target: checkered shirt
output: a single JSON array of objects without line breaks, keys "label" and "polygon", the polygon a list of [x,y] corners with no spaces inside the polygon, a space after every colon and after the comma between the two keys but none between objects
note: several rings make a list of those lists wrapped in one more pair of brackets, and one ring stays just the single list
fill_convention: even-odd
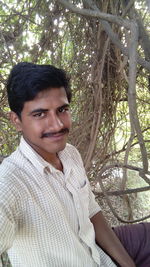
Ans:
[{"label": "checkered shirt", "polygon": [[63,166],[63,172],[56,169],[37,154],[26,142],[22,136],[20,145],[14,153],[4,160],[0,167],[0,253],[7,251],[13,267],[78,267],[115,266],[111,259],[95,244],[95,233],[90,218],[100,211],[100,207],[96,202],[88,181],[79,152],[72,145],[67,144],[64,150],[58,153]]}]

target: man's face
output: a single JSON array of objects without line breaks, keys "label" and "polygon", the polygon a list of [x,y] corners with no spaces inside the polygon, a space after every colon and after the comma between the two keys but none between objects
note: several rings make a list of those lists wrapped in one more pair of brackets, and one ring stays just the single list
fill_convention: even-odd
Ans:
[{"label": "man's face", "polygon": [[24,138],[33,148],[36,151],[45,159],[49,158],[56,155],[56,153],[64,149],[66,144],[69,131],[71,124],[71,118],[68,101],[65,90],[62,86],[61,88],[54,88],[45,90],[39,93],[38,94],[35,99],[25,102],[23,109],[21,113],[21,121],[14,112],[12,116],[13,117],[13,121],[16,125],[17,129],[22,132]]}]

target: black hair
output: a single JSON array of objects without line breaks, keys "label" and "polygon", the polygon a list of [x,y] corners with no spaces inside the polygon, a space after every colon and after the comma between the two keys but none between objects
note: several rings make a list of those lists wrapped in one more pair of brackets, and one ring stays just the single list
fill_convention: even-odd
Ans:
[{"label": "black hair", "polygon": [[19,63],[13,67],[8,78],[7,85],[8,102],[11,110],[14,111],[21,119],[21,113],[23,109],[25,101],[26,102],[32,100],[36,97],[38,93],[44,90],[52,88],[57,88],[64,87],[69,103],[71,100],[71,96],[72,96],[69,82],[69,78],[67,76],[65,71],[61,69],[59,69],[51,65],[43,65],[35,64],[28,62],[21,62]]}]

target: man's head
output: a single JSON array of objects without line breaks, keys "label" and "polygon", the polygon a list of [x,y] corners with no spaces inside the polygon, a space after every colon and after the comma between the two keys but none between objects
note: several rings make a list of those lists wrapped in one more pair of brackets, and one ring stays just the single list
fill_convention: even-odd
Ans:
[{"label": "man's head", "polygon": [[21,62],[14,66],[9,76],[7,84],[7,89],[8,99],[9,105],[11,110],[15,112],[19,117],[21,120],[21,113],[23,109],[25,101],[26,102],[32,100],[36,97],[38,93],[45,90],[49,88],[57,88],[64,87],[69,103],[71,100],[71,91],[69,85],[69,80],[65,72],[61,69],[59,69],[51,65],[40,65],[27,62]]},{"label": "man's head", "polygon": [[11,72],[7,84],[8,100],[11,110],[10,117],[17,130],[22,132],[25,140],[45,159],[50,162],[50,158],[55,157],[57,153],[65,148],[70,127],[71,127],[71,117],[69,107],[69,103],[71,99],[71,92],[69,86],[69,81],[64,71],[53,66],[49,65],[38,65],[30,63],[20,63],[14,67]]}]

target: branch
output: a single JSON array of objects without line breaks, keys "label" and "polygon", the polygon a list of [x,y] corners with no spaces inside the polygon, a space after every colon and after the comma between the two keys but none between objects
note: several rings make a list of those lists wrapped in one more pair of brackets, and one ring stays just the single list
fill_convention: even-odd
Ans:
[{"label": "branch", "polygon": [[107,51],[109,42],[109,38],[107,38],[107,40],[104,46],[102,59],[101,60],[101,64],[99,70],[98,77],[99,83],[97,97],[95,105],[95,112],[92,125],[90,137],[90,142],[85,161],[85,169],[87,170],[90,164],[91,164],[91,160],[94,149],[95,148],[96,140],[98,133],[99,128],[101,119],[102,103],[102,86],[101,88],[103,71],[104,68],[105,58],[107,54]]},{"label": "branch", "polygon": [[123,19],[134,4],[135,0],[130,0],[124,10],[122,14]]},{"label": "branch", "polygon": [[6,41],[2,31],[0,29],[0,34],[2,38],[2,40],[3,40],[5,45],[8,52],[9,57],[11,65],[13,66],[14,62],[13,64],[13,59],[8,45]]},{"label": "branch", "polygon": [[[123,54],[129,58],[129,49],[124,46],[119,39],[117,34],[113,31],[110,25],[107,21],[102,20],[101,22],[105,31],[108,35],[112,42],[114,44],[120,49]],[[139,56],[137,56],[137,63],[138,63],[142,66],[150,71],[150,62],[149,62],[145,60]]]},{"label": "branch", "polygon": [[[140,17],[138,17],[137,21],[139,28],[139,39],[140,37],[142,47],[144,51],[145,57],[149,62],[150,59],[150,39],[148,33],[147,33],[145,28],[142,22]],[[136,14],[138,15],[137,11]]]},{"label": "branch", "polygon": [[138,37],[138,27],[136,23],[136,22],[133,21],[131,25],[131,36],[129,54],[129,82],[128,95],[129,113],[130,117],[131,127],[135,127],[134,128],[137,134],[137,136],[139,143],[142,157],[143,167],[146,172],[148,169],[148,164],[147,153],[144,141],[140,124],[137,112],[136,95],[136,81],[137,61],[137,57]]},{"label": "branch", "polygon": [[[89,17],[90,16],[93,17],[93,12],[95,15],[94,17],[101,19],[101,22],[105,31],[108,35],[112,42],[120,49],[123,54],[129,58],[129,50],[123,45],[119,39],[117,34],[111,29],[111,27],[107,21],[117,23],[114,21],[112,21],[114,17],[119,19],[122,17],[119,17],[112,15],[100,12],[94,3],[90,1],[86,1],[87,4],[91,6],[94,10],[93,11],[89,9],[81,9],[76,7],[72,4],[65,0],[58,0],[58,2],[59,2],[69,9],[71,11],[75,13],[80,14],[85,16],[84,11],[82,14],[82,11],[86,10],[86,14],[87,12]],[[137,56],[137,63],[141,65],[143,67],[150,71],[150,63],[139,56]],[[127,19],[128,27],[125,28],[130,28],[130,21],[128,20]],[[122,26],[126,27],[122,24],[117,24]],[[108,17],[111,17],[111,20],[108,19]],[[102,13],[102,17],[101,15]],[[123,19],[122,21],[124,21]]]},{"label": "branch", "polygon": [[[128,160],[129,154],[133,140],[134,140],[134,134],[135,134],[133,125],[132,124],[131,122],[131,130],[130,137],[128,141],[127,146],[125,153],[124,160],[124,165],[128,164]],[[126,184],[127,180],[127,169],[125,168],[123,168],[123,177],[121,185],[121,189],[125,189]]]},{"label": "branch", "polygon": [[[120,153],[124,152],[126,150],[127,146],[127,145],[129,141],[127,141],[123,146],[122,148],[116,151],[111,152],[113,153],[107,154],[106,155],[104,159],[104,161],[109,159],[111,157]],[[138,144],[139,144],[139,142],[135,142],[131,144],[131,147],[133,147]],[[143,133],[148,130],[150,129],[150,127],[145,128],[142,132]],[[144,140],[145,143],[149,143],[150,142],[149,138],[148,140]],[[135,135],[134,138],[137,138],[137,135]]]},{"label": "branch", "polygon": [[[144,187],[131,189],[122,190],[112,191],[107,191],[107,195],[110,196],[119,196],[129,194],[143,192],[148,191],[150,190],[150,186],[148,186]],[[100,197],[104,196],[104,193],[102,192],[95,192],[94,190],[94,194],[97,196],[101,196]]]},{"label": "branch", "polygon": [[[138,171],[139,173],[143,171],[143,169],[139,167],[131,165],[125,165],[121,163],[114,163],[114,164],[103,166],[99,172],[99,176],[102,176],[105,171],[109,169],[118,168],[126,168],[131,170]],[[146,174],[150,175],[150,171],[146,171]],[[104,178],[102,177],[101,177],[102,179]]]},{"label": "branch", "polygon": [[112,23],[119,24],[117,25],[122,26],[128,29],[130,29],[130,21],[121,17],[105,13],[101,12],[97,10],[94,10],[82,8],[82,9],[77,7],[71,3],[66,0],[58,0],[58,2],[65,6],[68,9],[73,12],[84,16],[88,16],[98,18],[104,20],[106,20]]},{"label": "branch", "polygon": [[[114,216],[120,221],[124,223],[134,223],[145,220],[149,218],[150,218],[150,215],[137,219],[133,220],[125,220],[120,217],[117,213],[113,207],[111,202],[108,196],[108,192],[106,191],[104,186],[103,185],[102,179],[99,179],[99,182],[104,195],[107,203]],[[133,169],[133,166],[127,165],[129,169],[130,168],[132,167]],[[138,169],[138,170],[142,168],[134,167],[134,169]],[[108,166],[106,166],[105,165],[105,170],[106,168],[107,167],[108,169]],[[109,167],[110,169],[110,166]],[[102,170],[101,171],[102,173]]]},{"label": "branch", "polygon": [[138,171],[139,172],[139,176],[145,180],[145,182],[149,184],[150,186],[150,179],[144,174],[146,174],[150,175],[150,171],[146,170],[146,171],[139,167],[134,166],[130,165],[127,165],[119,163],[120,164],[116,163],[118,164],[113,164],[102,167],[102,168],[99,172],[99,176],[98,181],[102,181],[100,180],[105,178],[106,177],[102,177],[106,170],[110,169],[119,168],[126,168],[132,170]]}]

